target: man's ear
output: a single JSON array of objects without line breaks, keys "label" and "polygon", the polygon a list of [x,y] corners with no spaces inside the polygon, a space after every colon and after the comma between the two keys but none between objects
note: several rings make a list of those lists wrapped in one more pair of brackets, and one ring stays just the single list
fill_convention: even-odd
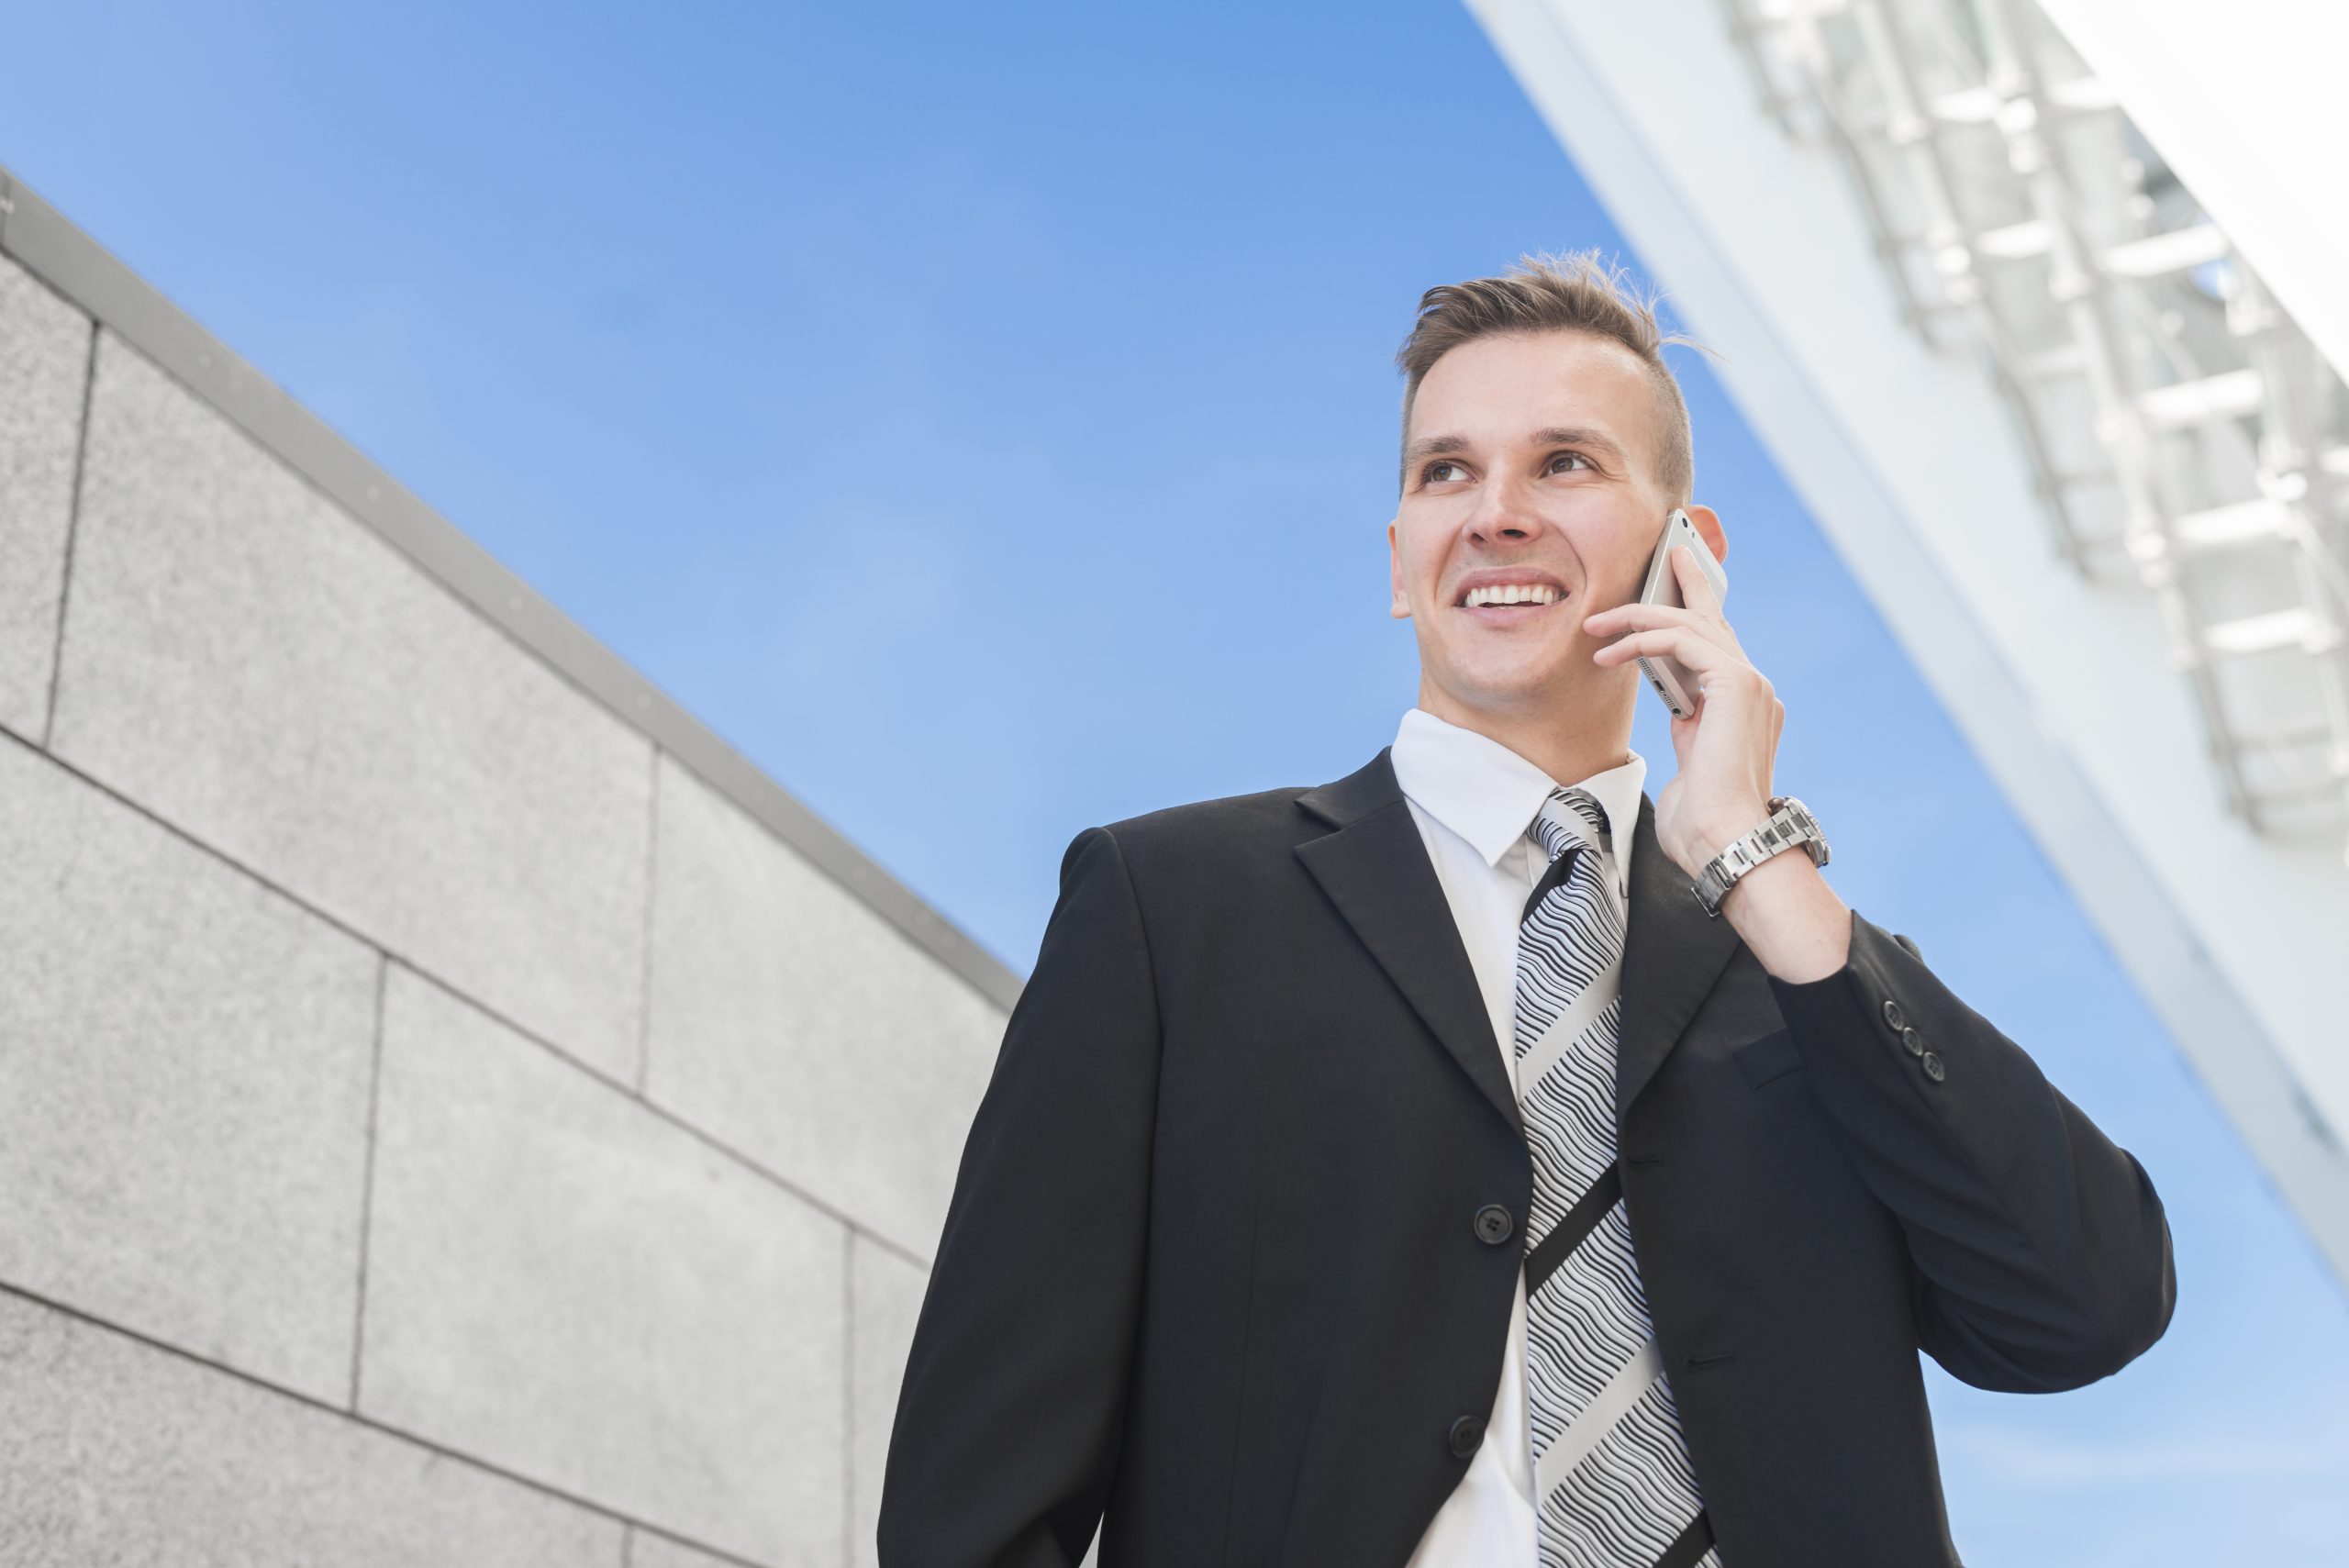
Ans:
[{"label": "man's ear", "polygon": [[1712,508],[1702,505],[1692,504],[1684,507],[1692,524],[1712,552],[1717,562],[1725,562],[1727,553],[1726,537],[1718,516]]},{"label": "man's ear", "polygon": [[1390,576],[1392,595],[1390,618],[1410,618],[1411,614],[1404,585],[1397,543],[1399,515],[1387,525],[1386,535],[1390,555]]}]

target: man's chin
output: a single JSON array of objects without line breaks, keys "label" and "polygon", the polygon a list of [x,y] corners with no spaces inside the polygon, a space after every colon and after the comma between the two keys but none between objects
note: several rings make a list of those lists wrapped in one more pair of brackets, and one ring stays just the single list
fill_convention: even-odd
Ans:
[{"label": "man's chin", "polygon": [[1575,681],[1567,659],[1554,658],[1471,662],[1448,667],[1434,676],[1432,683],[1464,705],[1493,711],[1547,709],[1574,695],[1584,684]]}]

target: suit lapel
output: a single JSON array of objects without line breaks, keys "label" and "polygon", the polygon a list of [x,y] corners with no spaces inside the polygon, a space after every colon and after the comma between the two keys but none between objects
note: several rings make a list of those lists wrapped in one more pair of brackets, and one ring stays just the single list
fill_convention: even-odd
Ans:
[{"label": "suit lapel", "polygon": [[1423,1020],[1520,1139],[1524,1130],[1517,1101],[1473,968],[1423,841],[1395,776],[1387,747],[1356,773],[1298,796],[1298,804],[1338,829],[1297,845],[1295,852]]},{"label": "suit lapel", "polygon": [[[1298,795],[1298,805],[1337,829],[1297,845],[1294,851],[1431,1030],[1520,1138],[1522,1118],[1475,976],[1436,873],[1393,771],[1389,746],[1353,773]],[[1707,917],[1692,893],[1689,878],[1665,854],[1656,838],[1652,799],[1642,791],[1632,853],[1619,1035],[1617,1104],[1619,1128],[1631,1104],[1650,1082],[1717,981],[1738,941],[1728,920]]]},{"label": "suit lapel", "polygon": [[1707,916],[1694,895],[1691,878],[1663,851],[1654,831],[1653,801],[1642,790],[1631,861],[1619,1033],[1617,1106],[1619,1129],[1631,1105],[1653,1076],[1719,978],[1738,941],[1727,918]]}]

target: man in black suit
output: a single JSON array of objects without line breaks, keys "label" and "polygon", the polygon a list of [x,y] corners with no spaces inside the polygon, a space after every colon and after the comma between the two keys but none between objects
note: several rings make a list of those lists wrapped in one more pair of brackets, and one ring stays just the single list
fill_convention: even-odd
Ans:
[{"label": "man in black suit", "polygon": [[[1843,905],[1823,877],[1818,825],[1771,784],[1783,709],[1684,550],[1671,558],[1687,608],[1637,603],[1664,518],[1680,505],[1717,559],[1728,550],[1718,516],[1691,504],[1687,418],[1650,307],[1586,255],[1429,292],[1406,345],[1402,492],[1389,534],[1395,614],[1414,619],[1422,685],[1394,745],[1340,780],[1170,807],[1076,834],[1062,862],[1059,898],[969,1136],[912,1346],[889,1451],[877,1541],[884,1568],[1070,1568],[1099,1529],[1103,1568],[1473,1568],[1542,1564],[1804,1568],[1954,1563],[1917,1352],[1987,1389],[2062,1391],[2115,1373],[2164,1333],[2176,1293],[2167,1221],[2147,1174],[1897,938]],[[1653,799],[1628,743],[1644,656],[1670,655],[1700,687],[1695,715],[1671,723],[1677,773]]]}]

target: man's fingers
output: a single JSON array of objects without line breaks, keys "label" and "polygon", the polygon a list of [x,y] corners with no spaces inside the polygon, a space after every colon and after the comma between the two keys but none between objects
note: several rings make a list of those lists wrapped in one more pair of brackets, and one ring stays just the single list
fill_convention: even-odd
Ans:
[{"label": "man's fingers", "polygon": [[1742,656],[1704,634],[1701,629],[1684,624],[1673,624],[1630,632],[1595,652],[1594,660],[1609,662],[1607,657],[1620,650],[1625,656],[1667,654],[1694,671],[1707,672],[1751,669]]},{"label": "man's fingers", "polygon": [[1682,545],[1674,548],[1675,566],[1682,585],[1684,602],[1709,617],[1719,617],[1720,602],[1712,584],[1696,560],[1692,547]]}]

